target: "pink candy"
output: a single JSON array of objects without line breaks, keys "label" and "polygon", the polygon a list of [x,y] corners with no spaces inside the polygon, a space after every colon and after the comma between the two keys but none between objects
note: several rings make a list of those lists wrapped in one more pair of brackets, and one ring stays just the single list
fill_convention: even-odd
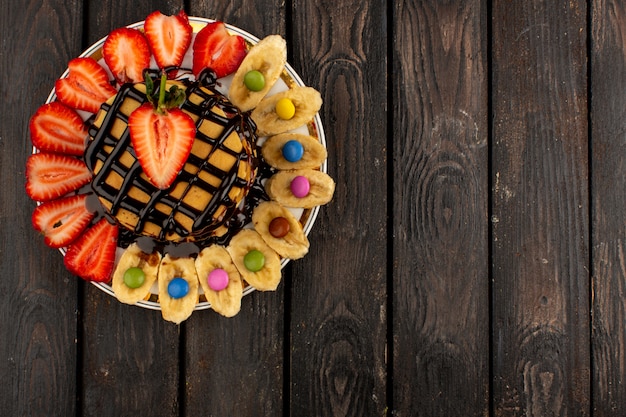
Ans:
[{"label": "pink candy", "polygon": [[224,270],[219,268],[213,270],[208,274],[207,281],[210,288],[215,291],[220,291],[226,288],[229,282],[228,273]]},{"label": "pink candy", "polygon": [[295,176],[291,182],[290,187],[291,191],[295,197],[299,198],[303,198],[307,196],[310,190],[310,184],[308,180],[305,176]]}]

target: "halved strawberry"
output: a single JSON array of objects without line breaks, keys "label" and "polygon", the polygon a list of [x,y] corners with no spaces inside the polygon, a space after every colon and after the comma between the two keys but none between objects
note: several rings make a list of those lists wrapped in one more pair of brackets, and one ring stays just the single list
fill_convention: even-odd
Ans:
[{"label": "halved strawberry", "polygon": [[57,154],[43,152],[30,155],[26,163],[26,192],[31,199],[39,201],[47,201],[55,199],[76,190],[90,181],[92,177],[91,173],[83,162],[73,157]]},{"label": "halved strawberry", "polygon": [[235,72],[240,65],[246,55],[246,44],[244,39],[238,35],[231,35],[226,28],[224,23],[219,21],[208,24],[197,33],[193,46],[193,66],[192,71],[197,77],[204,68],[211,68],[216,72],[218,79]]},{"label": "halved strawberry", "polygon": [[45,244],[53,248],[59,248],[67,246],[71,243],[79,236],[94,217],[95,213],[89,211],[86,206],[87,194],[81,194],[62,198],[46,202],[36,207],[32,215],[32,223],[35,230],[43,234]]},{"label": "halved strawberry", "polygon": [[159,68],[163,69],[169,67],[180,67],[186,52],[190,45],[193,31],[185,12],[181,10],[177,15],[167,16],[158,11],[153,12],[145,19],[144,26],[144,32],[156,61]]},{"label": "halved strawberry", "polygon": [[190,153],[195,138],[196,126],[192,118],[177,107],[185,98],[185,92],[176,88],[166,92],[166,76],[163,72],[157,100],[154,97],[152,83],[147,81],[147,94],[151,103],[146,103],[132,112],[129,118],[128,123],[131,141],[136,155],[143,170],[153,184],[160,189],[166,189],[170,186],[185,163]]},{"label": "halved strawberry", "polygon": [[116,89],[110,84],[108,76],[104,68],[99,65],[93,58],[85,57],[87,58],[75,58],[69,61],[68,65],[69,73],[67,77],[57,80],[55,84],[55,88],[58,99],[63,103],[72,108],[79,110],[84,110],[95,114],[99,109],[101,104],[116,93]]},{"label": "halved strawberry", "polygon": [[55,101],[41,106],[39,108],[31,118],[29,125],[32,144],[40,150],[79,156],[83,154],[88,131],[80,115],[75,111],[59,102]]},{"label": "halved strawberry", "polygon": [[117,245],[118,232],[118,227],[108,222],[107,218],[102,218],[69,246],[64,258],[64,263],[68,271],[88,281],[109,282],[114,264]]},{"label": "halved strawberry", "polygon": [[113,30],[107,37],[103,45],[102,53],[106,63],[119,84],[139,82],[143,80],[143,70],[149,67],[151,55],[147,39],[139,30],[124,27]]}]

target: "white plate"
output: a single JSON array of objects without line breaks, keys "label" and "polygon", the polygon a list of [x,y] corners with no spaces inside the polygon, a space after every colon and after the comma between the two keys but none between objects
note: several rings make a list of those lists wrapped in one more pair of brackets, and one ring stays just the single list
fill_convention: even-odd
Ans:
[{"label": "white plate", "polygon": [[[288,89],[290,85],[296,85],[305,86],[304,82],[288,63],[282,76],[268,94],[269,95]],[[307,125],[295,130],[295,132],[307,134],[315,137],[326,147],[325,135],[320,116],[316,114],[313,120]],[[305,235],[310,234],[320,208],[316,207],[312,209],[296,209],[295,214],[300,216],[302,222]],[[94,57],[109,72],[111,80],[113,78],[102,57],[102,47],[106,38],[106,36],[95,43],[82,53],[79,57]],[[232,33],[240,35],[251,45],[259,42],[258,38],[239,28],[226,24],[227,29]],[[189,17],[189,21],[193,28],[194,35],[208,23],[214,22],[215,20],[197,17]],[[136,305],[149,309],[160,310],[160,304],[156,301],[139,301]],[[233,75],[218,80],[220,92],[226,94]],[[114,292],[109,284],[97,282],[91,282],[98,288],[115,298]],[[190,46],[181,67],[190,69],[192,65],[192,47]],[[199,310],[211,308],[210,302],[200,301],[194,309]],[[47,103],[57,100],[54,88],[45,102]],[[131,28],[142,29],[144,21],[127,26]],[[247,286],[242,294],[247,295],[255,290],[253,286]],[[327,164],[325,160],[319,169],[323,172],[327,173]],[[281,260],[281,268],[285,267],[290,260],[285,258]],[[67,77],[70,70],[66,69],[61,78]],[[90,117],[90,113],[80,112],[85,118]],[[61,248],[60,252],[65,256],[65,248]],[[152,68],[157,67],[152,57]],[[33,148],[33,154],[39,151]],[[201,300],[205,297],[201,296]]]}]

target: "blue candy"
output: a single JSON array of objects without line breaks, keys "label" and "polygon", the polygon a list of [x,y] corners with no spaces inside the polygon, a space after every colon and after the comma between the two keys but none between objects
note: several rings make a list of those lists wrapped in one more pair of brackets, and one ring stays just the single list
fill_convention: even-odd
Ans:
[{"label": "blue candy", "polygon": [[187,295],[189,291],[189,284],[185,279],[178,277],[172,279],[168,285],[168,293],[170,297],[174,299],[178,299],[183,297]]},{"label": "blue candy", "polygon": [[282,153],[285,159],[290,162],[296,162],[298,161],[303,157],[304,149],[301,143],[296,140],[289,140],[283,145],[282,149]]}]

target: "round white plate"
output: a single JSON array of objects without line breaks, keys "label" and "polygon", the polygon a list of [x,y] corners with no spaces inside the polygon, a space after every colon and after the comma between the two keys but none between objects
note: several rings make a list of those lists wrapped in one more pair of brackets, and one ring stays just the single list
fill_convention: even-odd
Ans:
[{"label": "round white plate", "polygon": [[[292,85],[305,86],[304,82],[291,66],[287,63],[285,70],[276,84],[269,92],[268,96],[287,89]],[[326,147],[325,135],[320,116],[316,114],[313,120],[307,125],[293,131],[314,136]],[[296,209],[294,213],[300,217],[305,235],[310,234],[320,208],[316,207],[312,209]],[[78,56],[81,57],[93,57],[109,72],[111,80],[113,78],[102,56],[102,47],[107,37],[103,37]],[[256,44],[260,39],[243,30],[234,26],[226,24],[227,29],[233,34],[241,35],[249,45]],[[189,17],[189,21],[193,28],[194,35],[206,25],[215,20],[197,17]],[[154,296],[149,300],[139,302],[135,305],[149,309],[160,310],[160,305],[157,300],[152,302],[152,298],[156,299],[156,286],[153,290]],[[233,75],[218,80],[218,89],[226,96]],[[91,282],[98,288],[111,296],[116,297],[111,287],[108,283]],[[190,46],[181,67],[186,68],[192,68],[192,47]],[[196,310],[207,309],[211,307],[210,303],[203,301],[205,297],[201,296],[201,300],[196,306]],[[45,102],[47,103],[57,100],[54,88]],[[127,26],[131,28],[142,29],[144,21]],[[242,294],[247,295],[255,290],[253,286],[247,286]],[[325,160],[319,169],[323,172],[327,173],[327,164]],[[285,258],[281,260],[281,268],[285,267],[290,260]],[[79,111],[87,119],[91,114]],[[62,79],[68,75],[69,69],[61,75]],[[158,68],[152,57],[152,68]],[[65,247],[59,250],[65,256]],[[39,151],[33,148],[33,154]],[[259,138],[260,143],[265,138]]]}]

